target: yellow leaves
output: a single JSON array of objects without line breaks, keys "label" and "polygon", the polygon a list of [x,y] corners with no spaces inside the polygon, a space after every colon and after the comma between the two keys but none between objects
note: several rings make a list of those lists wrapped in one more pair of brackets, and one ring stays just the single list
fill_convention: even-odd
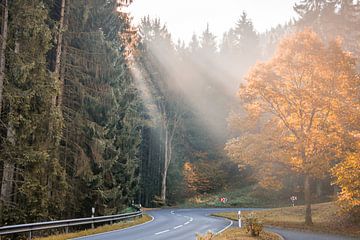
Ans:
[{"label": "yellow leaves", "polygon": [[191,163],[189,162],[185,162],[183,167],[184,171],[188,172],[192,171],[193,167]]},{"label": "yellow leaves", "polygon": [[274,176],[268,175],[261,179],[259,183],[261,187],[268,189],[272,189],[276,191],[278,191],[282,189],[283,188],[283,184],[281,180],[282,179],[277,178]]},{"label": "yellow leaves", "polygon": [[190,191],[190,194],[199,193],[210,192],[216,189],[218,189],[223,185],[223,181],[224,173],[220,168],[219,163],[214,161],[208,161],[202,160],[204,161],[198,161],[193,164],[189,162],[184,163],[183,172],[187,186]]},{"label": "yellow leaves", "polygon": [[290,162],[293,170],[296,172],[301,172],[304,168],[304,162],[302,158],[294,156],[290,158]]},{"label": "yellow leaves", "polygon": [[344,211],[351,213],[355,215],[360,216],[360,147],[356,153],[349,154],[347,158],[342,162],[337,165],[332,169],[332,172],[336,177],[335,185],[336,184],[341,187],[341,192],[340,192],[338,200]]},{"label": "yellow leaves", "polygon": [[[359,86],[360,80],[359,76],[356,72],[354,59],[347,53],[342,50],[339,41],[335,41],[326,46],[313,31],[307,29],[283,40],[278,49],[274,58],[265,63],[259,63],[253,67],[246,77],[247,84],[240,88],[238,94],[247,116],[230,116],[229,124],[238,130],[240,137],[232,139],[228,142],[225,149],[229,157],[235,162],[252,166],[260,171],[267,171],[274,170],[281,173],[280,169],[305,174],[320,178],[329,171],[331,161],[341,159],[345,151],[355,138],[349,133],[359,131],[355,126],[360,126]],[[270,180],[264,182],[272,182],[270,173],[265,178]]]}]

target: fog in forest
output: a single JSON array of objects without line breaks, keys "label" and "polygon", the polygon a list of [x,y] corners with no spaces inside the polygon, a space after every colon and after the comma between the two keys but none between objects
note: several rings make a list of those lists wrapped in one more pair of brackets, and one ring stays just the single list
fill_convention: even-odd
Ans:
[{"label": "fog in forest", "polygon": [[[244,78],[247,72],[257,61],[266,58],[265,45],[261,45],[261,41],[267,43],[271,39],[265,34],[259,34],[254,27],[250,19],[244,11],[235,24],[234,27],[225,32],[223,36],[215,36],[211,31],[211,25],[204,26],[204,32],[199,36],[194,34],[190,42],[186,44],[180,40],[175,43],[162,20],[143,17],[142,23],[139,27],[140,36],[158,69],[150,74],[158,74],[163,82],[165,88],[181,98],[181,102],[187,106],[186,111],[191,111],[204,128],[218,144],[224,144],[229,134],[228,124],[227,120],[231,111],[239,111],[234,108],[236,101],[236,93],[241,83],[245,82]],[[151,102],[154,102],[147,86],[147,79],[151,78],[149,72],[139,70],[139,66],[135,64],[136,78],[141,89],[147,89],[144,93]],[[282,35],[289,26],[284,28],[280,27]],[[267,45],[267,51],[272,51]],[[155,108],[151,108],[153,112]]]}]

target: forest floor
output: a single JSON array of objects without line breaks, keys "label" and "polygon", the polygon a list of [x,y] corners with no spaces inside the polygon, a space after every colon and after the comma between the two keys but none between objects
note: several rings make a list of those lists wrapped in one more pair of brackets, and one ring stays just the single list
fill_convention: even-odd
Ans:
[{"label": "forest floor", "polygon": [[[272,226],[310,231],[328,233],[345,235],[350,236],[360,236],[360,224],[355,225],[344,224],[340,216],[340,208],[333,202],[326,203],[314,204],[312,206],[312,215],[314,224],[311,226],[306,226],[304,223],[305,206],[288,207],[254,211],[255,215],[267,226]],[[214,214],[214,216],[223,217],[237,221],[238,220],[236,212],[227,212],[221,213]],[[248,214],[248,211],[245,211],[241,214]]]},{"label": "forest floor", "polygon": [[[223,192],[210,194],[204,194],[192,197],[188,199],[183,203],[177,206],[181,208],[204,207],[259,207],[263,207],[269,205],[265,203],[259,199],[253,197],[249,194],[251,191],[249,187],[243,188],[230,191]],[[226,198],[228,201],[225,203],[220,202],[219,198]]]},{"label": "forest floor", "polygon": [[63,240],[81,237],[91,235],[118,230],[123,229],[137,225],[145,223],[153,219],[148,215],[144,214],[141,218],[138,218],[134,220],[123,222],[115,223],[117,224],[107,225],[101,226],[94,229],[90,229],[66,234],[56,235],[40,238],[33,238],[36,240]]},{"label": "forest floor", "polygon": [[249,234],[243,229],[235,228],[231,228],[218,235],[214,236],[210,234],[203,236],[199,236],[198,235],[197,240],[244,240],[256,240],[254,239],[261,240],[281,240],[281,238],[279,235],[269,232],[264,231],[257,237],[253,237]]}]

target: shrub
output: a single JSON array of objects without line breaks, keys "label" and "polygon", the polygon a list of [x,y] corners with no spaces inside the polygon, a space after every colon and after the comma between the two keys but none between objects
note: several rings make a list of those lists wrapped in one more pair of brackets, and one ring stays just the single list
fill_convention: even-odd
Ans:
[{"label": "shrub", "polygon": [[251,236],[259,236],[259,235],[263,230],[263,225],[261,221],[257,218],[253,212],[244,217],[244,222],[246,229],[247,232],[251,234]]},{"label": "shrub", "polygon": [[203,236],[202,236],[198,234],[196,234],[196,240],[209,240],[214,239],[212,238],[216,235],[210,231],[208,232]]}]

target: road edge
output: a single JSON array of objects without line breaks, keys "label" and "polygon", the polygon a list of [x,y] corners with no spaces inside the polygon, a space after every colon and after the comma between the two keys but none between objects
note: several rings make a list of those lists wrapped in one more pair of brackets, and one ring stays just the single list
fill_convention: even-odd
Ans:
[{"label": "road edge", "polygon": [[230,219],[230,224],[221,230],[216,233],[215,235],[221,234],[223,232],[229,228],[233,225],[233,221],[231,220]]},{"label": "road edge", "polygon": [[278,236],[280,240],[285,240],[285,238],[280,234],[276,232],[270,231],[269,232]]},{"label": "road edge", "polygon": [[143,223],[136,225],[121,229],[109,231],[107,232],[100,233],[84,236],[70,239],[72,240],[85,239],[83,238],[98,236],[111,233],[115,232],[119,232],[125,230],[133,228],[144,225],[150,223],[154,221],[154,219],[156,218],[151,215],[147,213],[146,214],[151,217],[151,220],[144,223]]}]

